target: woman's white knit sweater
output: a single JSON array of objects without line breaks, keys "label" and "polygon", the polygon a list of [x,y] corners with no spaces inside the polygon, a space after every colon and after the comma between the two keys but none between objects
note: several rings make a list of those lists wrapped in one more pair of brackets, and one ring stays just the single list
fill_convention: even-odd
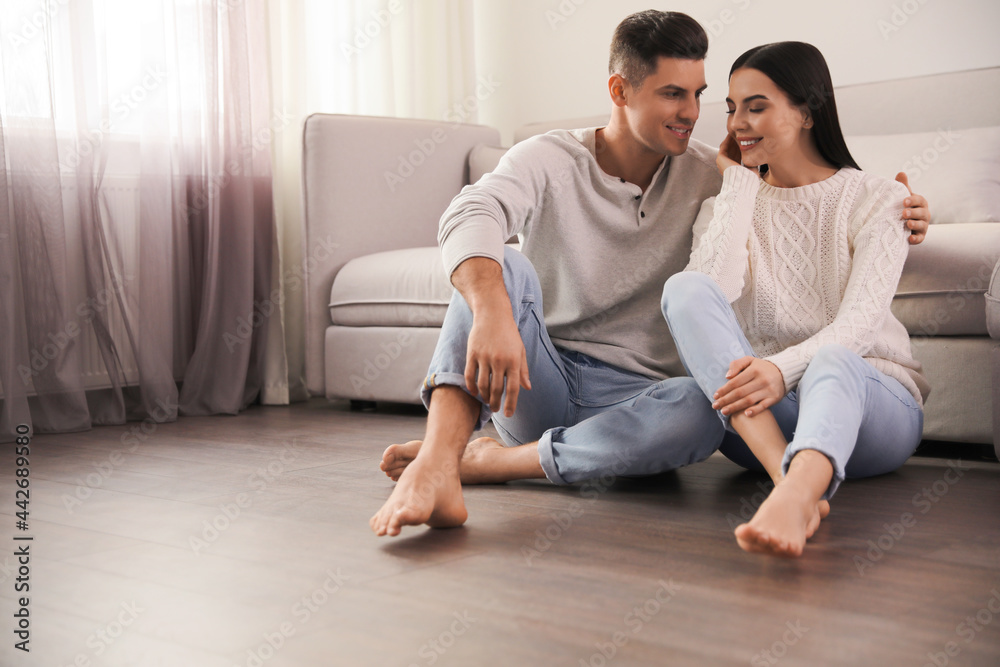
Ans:
[{"label": "woman's white knit sweater", "polygon": [[898,380],[921,404],[930,391],[919,363],[912,358],[907,330],[889,311],[908,251],[907,232],[902,221],[903,200],[909,195],[904,185],[846,167],[824,181],[796,188],[776,188],[762,181],[755,172],[740,166],[732,166],[724,172],[722,190],[716,199],[707,201],[694,228],[695,242],[687,270],[701,271],[714,279],[733,306],[738,321],[756,355],[774,363],[783,373],[786,391],[793,391],[819,347],[836,342],[857,353],[880,371]]}]

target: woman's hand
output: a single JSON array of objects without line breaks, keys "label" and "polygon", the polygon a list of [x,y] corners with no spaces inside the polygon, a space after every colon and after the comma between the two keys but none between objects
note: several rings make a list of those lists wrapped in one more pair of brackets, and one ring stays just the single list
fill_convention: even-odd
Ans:
[{"label": "woman's hand", "polygon": [[732,361],[726,376],[728,380],[714,395],[713,409],[721,410],[723,414],[728,416],[740,411],[745,411],[746,416],[751,417],[779,402],[785,395],[784,381],[781,371],[771,362],[750,356]]},{"label": "woman's hand", "polygon": [[716,161],[718,169],[721,175],[728,167],[735,166],[741,166],[742,157],[739,147],[731,134],[727,134],[725,138],[720,145]]}]

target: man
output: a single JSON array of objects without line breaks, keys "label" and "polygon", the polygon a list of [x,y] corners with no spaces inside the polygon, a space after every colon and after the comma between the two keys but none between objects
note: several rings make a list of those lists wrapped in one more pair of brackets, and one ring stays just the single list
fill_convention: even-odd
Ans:
[{"label": "man", "polygon": [[[568,484],[605,474],[648,475],[701,461],[718,449],[724,433],[721,421],[682,366],[659,307],[664,281],[684,268],[691,252],[693,223],[704,200],[717,194],[722,182],[714,163],[718,150],[689,138],[699,114],[708,41],[702,26],[684,14],[651,10],[628,16],[616,29],[611,49],[609,89],[613,112],[607,128],[554,132],[521,142],[508,152],[495,171],[462,190],[442,217],[439,238],[446,267],[456,288],[422,394],[429,413],[425,439],[387,448],[380,468],[398,482],[389,499],[369,522],[376,535],[398,535],[402,525],[458,526],[467,519],[460,484],[546,477],[555,483]],[[914,243],[922,240],[929,216],[922,196],[908,198],[906,214]],[[490,418],[510,448],[487,438],[467,442]],[[504,247],[504,240],[521,233],[522,253]]]}]

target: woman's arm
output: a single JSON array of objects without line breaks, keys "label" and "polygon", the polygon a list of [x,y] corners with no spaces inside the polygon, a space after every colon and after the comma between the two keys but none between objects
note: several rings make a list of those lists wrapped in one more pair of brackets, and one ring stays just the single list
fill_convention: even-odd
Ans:
[{"label": "woman's arm", "polygon": [[696,230],[704,227],[704,217],[711,215],[711,220],[703,234],[694,240],[692,254],[685,270],[702,272],[709,276],[719,285],[730,304],[741,295],[745,286],[749,254],[747,246],[751,227],[756,195],[759,188],[759,177],[752,171],[735,163],[723,171],[723,184],[712,208],[703,207],[695,226]]},{"label": "woman's arm", "polygon": [[796,387],[807,366],[819,348],[826,344],[837,343],[863,356],[870,353],[887,315],[907,256],[909,230],[899,224],[905,190],[896,182],[883,183],[869,195],[854,219],[862,218],[860,229],[854,239],[854,251],[848,284],[836,316],[831,323],[806,340],[767,358],[780,370],[784,379],[786,392]]}]

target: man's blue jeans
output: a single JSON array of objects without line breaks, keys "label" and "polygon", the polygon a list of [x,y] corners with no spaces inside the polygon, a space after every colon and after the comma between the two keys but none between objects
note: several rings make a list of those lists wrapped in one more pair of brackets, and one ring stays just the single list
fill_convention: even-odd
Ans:
[{"label": "man's blue jeans", "polygon": [[[804,448],[825,453],[834,467],[834,476],[824,498],[829,499],[844,479],[865,477],[891,472],[902,465],[920,443],[924,414],[917,401],[898,381],[879,371],[857,354],[838,344],[820,347],[797,386],[770,409],[789,443],[782,462],[782,472],[787,472],[791,459]],[[695,272],[684,272],[671,277],[665,285],[662,304],[664,313],[683,363],[709,399],[726,382],[725,375],[731,362],[739,358],[755,355],[737,321],[732,308],[714,281],[706,275]],[[728,458],[745,467],[762,470],[760,464],[720,412],[719,416],[728,431],[720,449]]]},{"label": "man's blue jeans", "polygon": [[[538,441],[539,460],[548,480],[558,484],[569,484],[610,474],[628,476],[650,475],[704,460],[718,449],[725,430],[695,381],[687,377],[659,381],[604,364],[586,355],[555,347],[544,326],[542,295],[537,275],[531,263],[516,250],[505,248],[503,275],[513,312],[525,346],[532,390],[521,390],[515,413],[510,419],[494,413],[477,395],[481,408],[476,430],[481,429],[490,418],[508,447]],[[423,403],[429,407],[433,390],[442,385],[454,385],[466,391],[464,375],[472,314],[463,297],[456,291],[449,307],[422,392]]]}]

